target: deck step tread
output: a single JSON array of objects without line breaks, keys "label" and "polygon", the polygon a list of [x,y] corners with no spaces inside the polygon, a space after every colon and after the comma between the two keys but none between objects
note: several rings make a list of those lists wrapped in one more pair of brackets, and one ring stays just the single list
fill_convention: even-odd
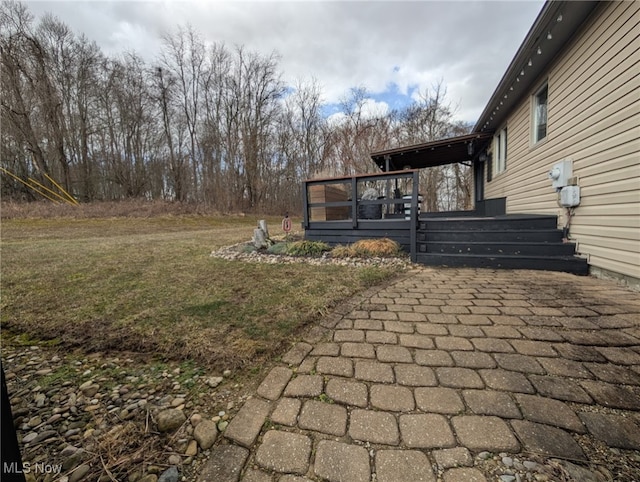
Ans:
[{"label": "deck step tread", "polygon": [[416,262],[430,266],[461,267],[477,267],[501,269],[526,269],[567,272],[579,275],[588,275],[588,270],[587,260],[575,255],[571,256],[567,255],[552,256],[491,254],[459,254],[437,253],[418,253]]},{"label": "deck step tread", "polygon": [[544,246],[549,246],[558,245],[563,246],[569,244],[575,244],[571,242],[566,243],[561,241],[560,242],[556,241],[551,242],[543,241],[504,241],[500,240],[496,241],[464,241],[446,240],[438,241],[429,240],[425,241],[419,241],[419,243],[426,244],[449,244],[454,245],[458,244],[481,245],[515,245],[519,246],[523,245]]}]

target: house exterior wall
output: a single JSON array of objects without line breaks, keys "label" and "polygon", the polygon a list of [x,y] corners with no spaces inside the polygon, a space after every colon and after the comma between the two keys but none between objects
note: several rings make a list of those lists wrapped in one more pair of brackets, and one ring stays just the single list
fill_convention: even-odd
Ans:
[{"label": "house exterior wall", "polygon": [[[640,2],[607,2],[588,19],[584,27],[537,81],[528,95],[509,116],[505,125],[508,130],[506,171],[485,182],[485,198],[506,197],[507,213],[533,213],[558,215],[559,225],[563,227],[567,220],[566,210],[558,206],[557,196],[547,175],[553,164],[567,158],[573,159],[573,172],[581,188],[581,201],[571,221],[570,238],[577,243],[577,253],[587,256],[592,267],[640,280],[640,69]],[[547,137],[534,145],[532,131],[532,96],[548,81],[548,114]]]}]

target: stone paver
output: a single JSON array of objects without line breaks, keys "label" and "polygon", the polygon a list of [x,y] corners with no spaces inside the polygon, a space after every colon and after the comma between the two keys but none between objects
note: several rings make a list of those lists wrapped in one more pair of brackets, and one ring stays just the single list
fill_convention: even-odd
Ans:
[{"label": "stone paver", "polygon": [[639,386],[640,384],[640,374],[633,371],[633,368],[638,368],[640,365],[630,368],[609,363],[584,363],[584,366],[598,379],[607,382]]},{"label": "stone paver", "polygon": [[405,387],[400,386],[382,385],[375,385],[370,388],[370,393],[371,405],[378,409],[399,412],[406,412],[414,410],[415,404],[413,394],[411,390]]},{"label": "stone paver", "polygon": [[[576,361],[556,358],[539,358],[538,360],[540,364],[547,373],[551,375],[557,376],[577,378],[588,378],[586,379],[594,378],[593,374],[581,363]],[[532,371],[529,373],[536,373]]]},{"label": "stone paver", "polygon": [[290,398],[283,398],[278,401],[279,402],[271,415],[271,419],[274,423],[282,425],[292,426],[296,424],[297,419],[302,403],[300,399]]},{"label": "stone paver", "polygon": [[605,362],[606,360],[595,348],[564,343],[555,343],[554,347],[561,357],[565,359],[578,361],[591,362]]},{"label": "stone paver", "polygon": [[434,345],[433,339],[425,335],[405,334],[400,334],[399,337],[400,340],[399,343],[402,346],[411,348],[432,349]]},{"label": "stone paver", "polygon": [[497,354],[493,356],[500,367],[506,370],[515,371],[530,374],[546,374],[546,370],[540,364],[548,359],[544,359],[539,363],[537,359],[534,357],[518,354]]},{"label": "stone paver", "polygon": [[581,381],[581,385],[592,397],[598,403],[607,407],[640,411],[640,388],[636,387],[632,387],[620,386],[602,382],[592,381]]},{"label": "stone paver", "polygon": [[415,361],[418,365],[431,366],[454,366],[454,361],[452,357],[449,352],[441,350],[416,350],[415,357]]},{"label": "stone paver", "polygon": [[399,431],[395,416],[391,413],[368,410],[356,409],[351,412],[351,416],[348,433],[351,438],[362,441],[390,445],[398,445],[399,441]]},{"label": "stone paver", "polygon": [[376,350],[377,359],[382,362],[390,362],[411,363],[413,360],[410,351],[406,347],[391,345],[379,345]]},{"label": "stone paver", "polygon": [[452,418],[452,424],[459,441],[464,446],[473,451],[508,452],[518,452],[520,448],[518,441],[505,421],[497,417],[491,416],[457,416]]},{"label": "stone paver", "polygon": [[482,464],[474,467],[474,453],[530,453],[584,462],[590,451],[581,449],[582,442],[591,447],[603,444],[616,449],[640,451],[640,295],[592,278],[564,276],[556,273],[457,269],[414,269],[385,289],[373,288],[336,308],[297,342],[268,374],[225,429],[223,445],[214,446],[198,480],[238,480],[242,472],[246,481],[300,482],[319,479],[334,482],[383,482],[420,481],[467,482],[493,480],[497,475],[484,474]]},{"label": "stone paver", "polygon": [[357,379],[374,382],[393,383],[395,379],[392,365],[371,361],[356,361],[355,368],[355,376]]},{"label": "stone paver", "polygon": [[401,385],[422,387],[431,386],[435,386],[437,382],[433,369],[427,367],[410,364],[401,364],[394,367],[397,383]]},{"label": "stone paver", "polygon": [[347,417],[347,410],[342,406],[314,400],[310,400],[305,402],[299,415],[298,426],[303,429],[313,430],[332,435],[341,436],[346,433]]},{"label": "stone paver", "polygon": [[225,437],[234,441],[242,446],[249,447],[254,443],[270,411],[270,403],[257,399],[249,399],[231,421],[224,432]]},{"label": "stone paver", "polygon": [[317,375],[299,375],[288,383],[287,387],[285,388],[284,395],[290,397],[315,397],[321,395],[323,388],[323,380],[321,376]]},{"label": "stone paver", "polygon": [[453,447],[456,443],[455,438],[448,423],[446,418],[442,415],[434,414],[421,414],[409,415],[400,415],[399,424],[402,440],[408,447],[429,449]]},{"label": "stone paver", "polygon": [[438,349],[448,351],[459,350],[469,351],[473,350],[473,345],[469,340],[465,338],[452,336],[446,337],[435,337],[435,343]]},{"label": "stone paver", "polygon": [[394,333],[383,331],[366,331],[366,342],[372,344],[397,344],[397,335]]},{"label": "stone paver", "polygon": [[[242,482],[272,482],[272,478],[271,475],[261,470],[251,468],[247,470],[242,478]],[[297,476],[290,476],[293,477],[299,477]],[[282,481],[282,478],[278,479]],[[224,480],[223,478],[218,480]]]},{"label": "stone paver", "polygon": [[481,378],[476,371],[466,368],[439,367],[435,369],[437,378],[442,386],[456,388],[483,388],[484,384]]},{"label": "stone paver", "polygon": [[454,468],[446,471],[443,478],[443,482],[486,482],[487,480],[483,474],[483,473],[476,469],[472,468]]},{"label": "stone paver", "polygon": [[377,482],[435,482],[435,478],[429,461],[426,455],[420,451],[410,450],[380,450],[376,452],[375,463],[377,478]]},{"label": "stone paver", "polygon": [[553,399],[537,396],[521,394],[516,394],[515,396],[522,412],[523,417],[528,420],[559,427],[578,433],[585,433],[586,429],[576,414],[566,403]]},{"label": "stone paver", "polygon": [[496,361],[487,353],[472,351],[452,351],[450,353],[454,361],[456,366],[460,367],[477,369],[480,368],[496,368]]},{"label": "stone paver", "polygon": [[223,481],[236,482],[240,480],[240,475],[244,465],[250,454],[249,450],[235,445],[221,445],[215,446],[211,449],[211,456],[202,469],[198,477],[198,482]]},{"label": "stone paver", "polygon": [[314,470],[316,475],[325,479],[331,482],[369,482],[371,472],[368,453],[365,447],[327,440],[323,440],[319,442],[315,459],[315,463]]},{"label": "stone paver", "polygon": [[493,370],[480,370],[479,373],[487,387],[498,390],[526,393],[535,393],[535,390],[529,381],[523,374],[499,369]]},{"label": "stone paver", "polygon": [[[277,479],[278,482],[312,482],[312,480],[306,477],[298,476],[296,475],[286,474]],[[272,480],[271,476],[267,476],[269,477],[263,482],[272,482]],[[245,482],[245,480],[241,481]]]},{"label": "stone paver", "polygon": [[586,412],[578,414],[587,427],[589,431],[598,439],[606,443],[608,446],[631,450],[640,450],[640,423],[632,418],[611,414],[591,413]]},{"label": "stone paver", "polygon": [[508,393],[491,390],[464,390],[463,395],[464,401],[471,411],[478,415],[494,415],[503,418],[522,418],[520,411],[514,401]]},{"label": "stone paver", "polygon": [[334,342],[363,342],[365,337],[365,332],[362,330],[354,330],[351,329],[347,330],[339,330],[335,331],[333,338]]},{"label": "stone paver", "polygon": [[577,460],[584,460],[584,454],[582,450],[569,433],[561,429],[554,427],[522,420],[513,420],[511,424],[518,437],[522,442],[526,450],[537,453]]},{"label": "stone paver", "polygon": [[291,378],[293,374],[292,370],[282,367],[274,367],[258,388],[257,393],[264,398],[271,400],[276,400],[282,393],[285,387]]},{"label": "stone paver", "polygon": [[534,386],[537,391],[540,395],[561,400],[579,403],[583,403],[587,404],[593,402],[592,398],[574,381],[563,378],[558,378],[546,376],[530,375],[529,380]]},{"label": "stone paver", "polygon": [[321,374],[338,375],[338,376],[349,377],[353,376],[353,364],[350,359],[342,357],[320,357],[316,363],[316,371]]},{"label": "stone paver", "polygon": [[454,389],[441,387],[416,388],[414,392],[417,406],[421,411],[447,414],[456,414],[464,411],[464,405],[459,395]]},{"label": "stone paver", "polygon": [[382,321],[377,320],[365,319],[354,319],[354,329],[363,330],[383,330],[383,325]]},{"label": "stone paver", "polygon": [[313,348],[312,345],[306,343],[300,342],[295,345],[284,355],[282,359],[284,363],[291,365],[295,365],[301,363],[302,361]]},{"label": "stone paver", "polygon": [[275,471],[285,473],[305,474],[309,467],[309,458],[311,453],[312,441],[308,436],[299,434],[274,430],[270,430],[264,436],[263,442],[258,448],[255,458],[257,464],[264,468]]},{"label": "stone paver", "polygon": [[368,403],[368,390],[366,384],[357,381],[337,379],[332,379],[327,382],[325,392],[328,397],[337,402],[352,406],[365,408]]},{"label": "stone paver", "polygon": [[321,343],[316,344],[311,353],[311,355],[320,356],[338,356],[340,351],[340,345],[336,343],[327,342]]},{"label": "stone paver", "polygon": [[441,469],[445,469],[457,467],[469,467],[473,466],[473,457],[469,451],[469,450],[463,447],[457,447],[453,448],[437,450],[433,450],[432,454],[437,465]]},{"label": "stone paver", "polygon": [[527,340],[513,340],[509,343],[515,348],[516,352],[525,355],[545,357],[556,357],[557,353],[553,347],[546,342]]},{"label": "stone paver", "polygon": [[358,343],[348,342],[342,344],[341,353],[343,357],[368,358],[375,359],[375,352],[374,345],[367,343]]},{"label": "stone paver", "polygon": [[474,338],[470,340],[476,349],[484,352],[497,353],[512,353],[515,351],[511,344],[505,340],[494,338]]}]

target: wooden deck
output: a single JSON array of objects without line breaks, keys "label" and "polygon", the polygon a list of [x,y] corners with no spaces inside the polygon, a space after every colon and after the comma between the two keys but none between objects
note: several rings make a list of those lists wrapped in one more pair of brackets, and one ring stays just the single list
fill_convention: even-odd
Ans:
[{"label": "wooden deck", "polygon": [[[537,269],[568,272],[578,274],[589,274],[586,259],[575,256],[575,245],[563,239],[563,233],[557,226],[557,217],[548,215],[520,215],[516,214],[487,216],[486,209],[451,213],[419,213],[419,199],[418,170],[305,181],[304,191],[304,219],[305,239],[323,241],[331,245],[350,244],[362,239],[390,238],[396,241],[409,253],[413,262],[432,266],[500,268],[507,269]],[[382,195],[370,198],[374,191]],[[370,199],[361,199],[366,191]]]},{"label": "wooden deck", "polygon": [[[361,239],[389,238],[398,242],[411,256],[412,260],[416,261],[417,251],[416,245],[419,210],[419,185],[418,170],[404,170],[393,172],[310,180],[304,181],[303,192],[303,227],[305,231],[305,239],[323,241],[331,245],[349,244]],[[367,194],[371,195],[372,191],[378,194],[374,199],[361,199]]]}]

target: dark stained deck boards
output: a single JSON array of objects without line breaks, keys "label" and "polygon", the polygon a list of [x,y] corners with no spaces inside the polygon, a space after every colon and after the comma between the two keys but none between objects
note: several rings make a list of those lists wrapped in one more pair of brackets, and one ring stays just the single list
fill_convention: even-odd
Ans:
[{"label": "dark stained deck boards", "polygon": [[561,230],[557,228],[557,216],[519,214],[490,217],[473,216],[467,213],[466,216],[437,216],[421,215],[413,230],[409,220],[401,219],[359,220],[355,229],[352,220],[342,221],[311,222],[305,234],[306,239],[324,241],[331,245],[350,244],[360,239],[391,238],[398,242],[407,252],[411,252],[412,232],[416,235],[414,259],[419,263],[431,266],[462,267],[479,267],[505,269],[535,269],[568,272],[581,275],[589,274],[587,260],[575,255],[575,244],[563,242]]}]

